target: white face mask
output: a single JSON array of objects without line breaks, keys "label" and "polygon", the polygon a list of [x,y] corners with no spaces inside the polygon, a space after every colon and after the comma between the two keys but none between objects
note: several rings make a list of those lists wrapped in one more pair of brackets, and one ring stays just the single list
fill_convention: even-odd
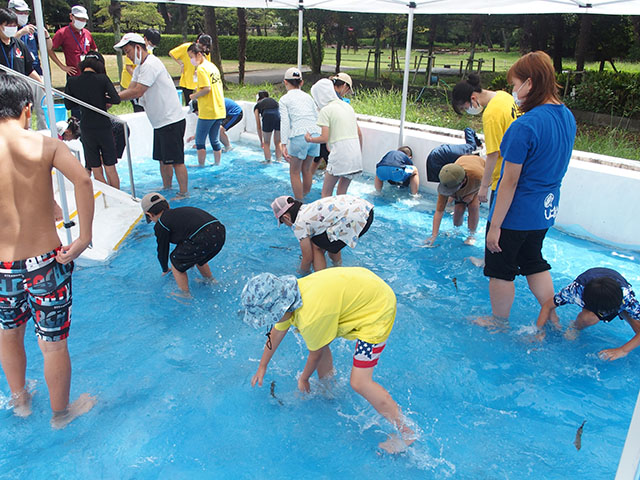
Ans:
[{"label": "white face mask", "polygon": [[193,66],[196,67],[198,66],[198,62],[197,61],[194,57],[190,57],[190,61]]},{"label": "white face mask", "polygon": [[476,115],[480,114],[483,110],[484,107],[478,103],[476,107],[474,107],[472,102],[470,100],[470,106],[466,109],[465,110],[466,113],[470,115]]},{"label": "white face mask", "polygon": [[154,50],[155,46],[149,45],[147,45],[147,52],[150,54],[152,54]]},{"label": "white face mask", "polygon": [[518,89],[513,91],[512,94],[514,101],[519,108],[522,104],[522,100],[518,97],[518,93],[522,88],[528,80],[528,78],[526,81],[522,83]]},{"label": "white face mask", "polygon": [[19,14],[17,16],[18,25],[21,26],[23,26],[27,24],[29,19],[29,15]]},{"label": "white face mask", "polygon": [[86,26],[87,22],[74,19],[73,22],[74,27],[78,30],[81,30]]},{"label": "white face mask", "polygon": [[134,54],[134,58],[133,61],[135,65],[140,65],[142,62],[142,54],[141,50],[137,47],[133,47],[135,48]]},{"label": "white face mask", "polygon": [[10,38],[14,37],[16,34],[18,30],[18,28],[17,26],[13,26],[9,27],[10,26],[5,26],[4,28],[3,26],[3,31],[4,35]]}]

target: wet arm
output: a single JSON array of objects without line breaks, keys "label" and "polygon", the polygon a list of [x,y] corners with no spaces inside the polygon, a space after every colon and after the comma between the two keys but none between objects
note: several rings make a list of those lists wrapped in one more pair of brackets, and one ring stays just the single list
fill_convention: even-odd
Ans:
[{"label": "wet arm", "polygon": [[556,307],[553,296],[542,305],[536,324],[538,330],[542,332],[542,330],[549,319],[551,313]]},{"label": "wet arm", "polygon": [[[263,383],[263,379],[270,361],[288,331],[288,328],[283,331],[276,329],[274,325],[271,329],[269,336],[270,340],[266,342],[263,352],[258,369],[251,382],[254,387],[257,382],[260,387]],[[287,318],[291,315],[286,315],[282,318]],[[268,347],[270,343],[271,348]]]},{"label": "wet arm", "polygon": [[261,145],[264,143],[262,132],[262,128],[261,124],[259,111],[256,109],[254,109],[254,113],[256,122],[256,128],[258,137]]},{"label": "wet arm", "polygon": [[310,237],[307,237],[300,240],[300,245],[302,257],[299,269],[299,274],[309,274],[313,260],[313,246]]},{"label": "wet arm", "polygon": [[304,369],[300,376],[299,380],[304,382],[308,381],[312,374],[315,372],[323,353],[323,348],[314,351],[310,350]]},{"label": "wet arm", "polygon": [[161,226],[156,229],[157,249],[157,256],[162,269],[163,273],[167,272],[169,270],[168,261],[170,241],[170,232]]}]

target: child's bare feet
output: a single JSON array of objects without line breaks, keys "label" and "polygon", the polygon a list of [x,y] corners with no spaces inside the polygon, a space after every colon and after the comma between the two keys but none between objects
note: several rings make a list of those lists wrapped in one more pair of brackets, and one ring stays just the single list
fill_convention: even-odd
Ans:
[{"label": "child's bare feet", "polygon": [[98,399],[94,396],[91,396],[87,393],[83,393],[62,412],[54,412],[51,422],[52,429],[63,429],[72,421],[76,418],[90,411],[96,403]]},{"label": "child's bare feet", "polygon": [[403,453],[411,444],[415,442],[416,438],[415,432],[408,427],[405,426],[400,429],[401,431],[400,435],[396,434],[390,435],[388,439],[378,445],[380,448],[391,454]]},{"label": "child's bare feet", "polygon": [[196,282],[205,284],[210,285],[214,285],[218,284],[218,281],[213,277],[200,277],[195,279]]},{"label": "child's bare feet", "polygon": [[487,316],[479,317],[473,320],[473,323],[486,328],[492,332],[490,333],[496,333],[500,331],[507,331],[509,328],[509,323],[508,318],[502,318],[492,315]]},{"label": "child's bare feet", "polygon": [[10,405],[13,407],[14,415],[22,418],[27,417],[32,413],[31,406],[32,395],[25,388],[19,393],[11,395]]}]

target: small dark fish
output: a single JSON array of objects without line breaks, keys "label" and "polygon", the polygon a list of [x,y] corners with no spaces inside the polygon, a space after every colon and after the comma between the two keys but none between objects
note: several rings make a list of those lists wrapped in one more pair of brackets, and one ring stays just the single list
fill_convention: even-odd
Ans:
[{"label": "small dark fish", "polygon": [[455,287],[457,293],[458,291],[457,279],[458,278],[454,277],[453,276],[452,281]]},{"label": "small dark fish", "polygon": [[278,398],[275,394],[275,381],[272,381],[270,387],[270,393],[273,398],[276,399],[281,406],[284,405],[284,404],[281,399]]},{"label": "small dark fish", "polygon": [[586,422],[586,419],[577,430],[574,442],[573,442],[575,446],[578,451],[581,449],[581,439],[583,432],[583,428]]},{"label": "small dark fish", "polygon": [[269,248],[283,250],[290,250],[290,247],[278,246],[270,245]]}]

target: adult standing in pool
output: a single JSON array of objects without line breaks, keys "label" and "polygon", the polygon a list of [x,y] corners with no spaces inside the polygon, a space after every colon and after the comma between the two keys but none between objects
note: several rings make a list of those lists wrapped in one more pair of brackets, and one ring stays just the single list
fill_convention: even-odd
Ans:
[{"label": "adult standing in pool", "polygon": [[465,112],[471,115],[477,115],[482,113],[482,118],[486,150],[485,170],[478,195],[480,202],[487,202],[489,187],[491,191],[491,202],[493,201],[502,166],[502,158],[500,154],[500,143],[505,133],[511,124],[521,113],[512,96],[503,91],[493,91],[482,88],[479,76],[475,74],[470,74],[467,80],[457,83],[452,92],[452,105],[457,114]]},{"label": "adult standing in pool", "polygon": [[[52,412],[51,427],[63,428],[76,417],[90,410],[95,403],[95,398],[84,393],[70,405],[71,364],[67,343],[71,320],[73,261],[91,244],[94,203],[92,184],[84,169],[61,141],[30,131],[32,94],[29,85],[22,79],[7,75],[0,75],[0,155],[2,159],[0,164],[0,260],[2,267],[0,271],[0,362],[11,391],[11,403],[15,415],[25,417],[31,414],[31,393],[25,388],[26,357],[24,338],[28,321],[33,318],[39,346],[44,358],[44,372]],[[58,169],[74,186],[79,235],[70,245],[61,246],[54,220],[55,205],[51,174],[53,168]]]},{"label": "adult standing in pool", "polygon": [[349,195],[337,195],[326,197],[305,205],[289,196],[280,196],[273,201],[271,206],[278,223],[283,223],[293,229],[294,234],[299,241],[302,256],[298,274],[305,275],[310,273],[312,264],[315,272],[326,268],[325,252],[327,252],[334,266],[342,266],[341,250],[348,245],[353,249],[360,238],[368,231],[374,218],[373,205],[365,200]]},{"label": "adult standing in pool", "polygon": [[204,56],[206,51],[199,43],[194,43],[187,50],[192,65],[196,67],[196,74],[197,80],[196,91],[191,94],[189,99],[198,101],[198,117],[195,135],[195,143],[199,165],[204,167],[206,158],[206,140],[208,136],[213,149],[215,166],[220,164],[222,145],[220,138],[221,127],[226,115],[225,103],[221,76],[217,67]]},{"label": "adult standing in pool", "polygon": [[542,306],[555,295],[549,265],[542,255],[543,242],[549,228],[554,224],[558,211],[561,182],[567,170],[576,134],[576,123],[571,111],[560,101],[552,61],[546,53],[537,50],[522,57],[508,70],[507,80],[513,84],[513,99],[524,114],[510,125],[501,142],[500,150],[504,160],[495,200],[490,211],[487,226],[484,275],[490,278],[489,287],[493,317],[480,319],[478,323],[485,325],[506,324],[515,295],[514,281],[516,274],[525,276],[531,291]]},{"label": "adult standing in pool", "polygon": [[243,289],[241,300],[245,310],[244,321],[255,328],[270,327],[266,344],[256,373],[251,380],[251,386],[262,386],[268,365],[290,327],[294,327],[300,334],[309,350],[307,361],[298,381],[298,388],[302,393],[311,392],[309,380],[316,370],[321,380],[330,378],[335,374],[330,343],[338,337],[356,341],[350,377],[350,384],[354,391],[363,397],[397,429],[398,433],[380,443],[379,447],[390,453],[398,453],[406,449],[416,438],[398,406],[386,389],[373,380],[373,372],[384,349],[394,323],[396,314],[396,297],[391,288],[379,277],[367,269],[357,267],[328,269],[301,279],[290,276],[278,277],[267,272],[251,278]]},{"label": "adult standing in pool", "polygon": [[[142,35],[146,44],[148,53],[152,55],[155,48],[159,43],[161,39],[161,34],[157,29],[151,28],[147,28]],[[136,66],[126,55],[124,58],[124,67],[121,74],[120,85],[122,89],[127,89],[131,82],[133,73],[136,67]],[[134,100],[131,100],[134,112],[142,112],[144,109],[135,98]]]},{"label": "adult standing in pool", "polygon": [[120,92],[120,100],[128,100],[140,98],[146,114],[154,130],[153,143],[153,159],[159,161],[164,190],[171,190],[174,171],[179,185],[179,191],[176,198],[185,198],[188,194],[188,174],[184,162],[184,135],[186,124],[183,111],[172,79],[161,60],[157,56],[149,55],[144,39],[140,35],[133,33],[127,33],[122,38],[113,48],[121,50],[137,67],[134,71],[131,83],[127,89]]}]

